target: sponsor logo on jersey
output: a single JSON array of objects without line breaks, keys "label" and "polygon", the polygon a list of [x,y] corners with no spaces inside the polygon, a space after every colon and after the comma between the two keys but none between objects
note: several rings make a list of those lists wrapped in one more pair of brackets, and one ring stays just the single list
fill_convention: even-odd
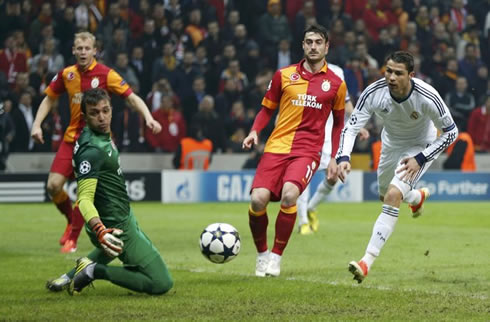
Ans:
[{"label": "sponsor logo on jersey", "polygon": [[76,77],[75,76],[73,72],[69,72],[67,75],[67,80],[71,81],[72,80]]},{"label": "sponsor logo on jersey", "polygon": [[296,81],[300,79],[300,75],[296,72],[290,75],[290,80],[292,81]]},{"label": "sponsor logo on jersey", "polygon": [[83,95],[82,93],[75,93],[75,94],[72,99],[72,103],[75,104],[81,104],[81,102]]},{"label": "sponsor logo on jersey", "polygon": [[79,168],[79,173],[81,174],[85,174],[89,173],[91,169],[91,165],[89,161],[84,160],[84,161],[81,162]]},{"label": "sponsor logo on jersey", "polygon": [[322,109],[322,103],[317,102],[317,96],[305,94],[297,94],[298,99],[295,99],[291,100],[291,104],[294,106],[309,107],[317,109]]},{"label": "sponsor logo on jersey", "polygon": [[419,114],[415,111],[411,113],[410,118],[414,120],[417,120],[419,118]]},{"label": "sponsor logo on jersey", "polygon": [[98,77],[94,77],[91,82],[91,87],[93,88],[97,88],[99,84],[99,80]]},{"label": "sponsor logo on jersey", "polygon": [[331,86],[330,82],[328,80],[324,80],[321,86],[321,87],[324,92],[328,92],[330,90]]}]

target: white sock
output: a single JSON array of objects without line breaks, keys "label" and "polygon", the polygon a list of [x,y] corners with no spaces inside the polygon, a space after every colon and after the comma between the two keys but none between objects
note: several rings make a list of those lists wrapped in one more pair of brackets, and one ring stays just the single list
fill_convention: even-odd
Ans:
[{"label": "white sock", "polygon": [[269,260],[273,260],[277,262],[280,262],[282,257],[282,256],[272,252],[270,254]]},{"label": "white sock", "polygon": [[362,257],[361,261],[364,261],[366,264],[369,270],[372,265],[374,262],[376,258],[376,257],[371,254],[367,253]]},{"label": "white sock", "polygon": [[420,202],[422,197],[421,192],[417,189],[412,189],[404,196],[403,201],[413,206],[418,205]]},{"label": "white sock", "polygon": [[334,186],[329,184],[326,178],[317,186],[317,188],[313,196],[308,204],[308,209],[310,210],[314,210],[326,197],[332,190]]},{"label": "white sock", "polygon": [[296,202],[297,207],[297,211],[298,225],[300,227],[304,224],[308,224],[307,212],[307,208],[309,195],[309,188],[308,186],[298,198]]},{"label": "white sock", "polygon": [[384,204],[382,210],[382,211],[374,225],[372,235],[366,250],[366,254],[368,254],[373,257],[366,256],[366,258],[370,263],[366,262],[368,268],[373,264],[374,260],[379,254],[381,250],[390,236],[393,231],[395,226],[398,219],[399,208],[394,207]]},{"label": "white sock", "polygon": [[269,251],[268,250],[263,252],[258,253],[258,257],[267,257],[269,255]]}]

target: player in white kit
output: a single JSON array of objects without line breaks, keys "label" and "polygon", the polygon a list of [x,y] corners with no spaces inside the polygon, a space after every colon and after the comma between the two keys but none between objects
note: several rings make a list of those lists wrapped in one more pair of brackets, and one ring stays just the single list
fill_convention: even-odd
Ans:
[{"label": "player in white kit", "polygon": [[[319,226],[319,222],[318,215],[315,208],[321,203],[332,190],[338,180],[337,173],[327,173],[328,165],[332,157],[331,144],[331,134],[333,122],[332,116],[330,116],[327,121],[325,127],[325,138],[322,150],[321,160],[318,170],[325,170],[325,177],[316,188],[313,196],[309,201],[310,191],[310,186],[309,184],[297,200],[298,225],[299,233],[303,235],[307,235],[317,231]],[[341,67],[334,64],[328,63],[328,68],[331,70],[344,81],[344,73]],[[345,111],[347,117],[353,112],[353,106],[348,93],[347,94],[345,100]],[[362,140],[365,140],[369,138],[369,132],[362,127],[359,135]]]},{"label": "player in white kit", "polygon": [[[408,203],[412,211],[412,217],[419,217],[422,213],[424,201],[430,196],[428,188],[414,189],[416,184],[432,163],[457,137],[458,130],[447,107],[437,91],[433,87],[421,80],[414,77],[414,63],[413,56],[407,52],[398,51],[387,57],[385,77],[373,83],[363,91],[349,120],[342,132],[336,158],[338,165],[338,177],[343,182],[350,170],[350,155],[358,131],[374,113],[384,120],[384,127],[381,135],[382,149],[377,175],[380,198],[383,202],[382,211],[374,225],[371,238],[368,244],[365,254],[359,262],[353,261],[349,263],[349,270],[360,284],[366,276],[370,268],[394,229],[398,218],[401,201]],[[441,134],[438,138],[436,128],[440,130]]]}]

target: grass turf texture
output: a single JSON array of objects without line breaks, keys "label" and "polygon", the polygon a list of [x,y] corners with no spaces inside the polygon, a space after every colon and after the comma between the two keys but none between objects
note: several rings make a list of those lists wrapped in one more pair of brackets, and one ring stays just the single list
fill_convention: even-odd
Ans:
[{"label": "grass turf texture", "polygon": [[[321,223],[319,233],[301,237],[295,228],[282,262],[280,278],[258,278],[254,277],[255,251],[248,225],[247,204],[199,204],[165,205],[157,203],[132,204],[140,225],[160,250],[173,275],[175,286],[167,295],[156,297],[133,293],[104,281],[95,281],[95,289],[87,288],[80,296],[70,297],[66,292],[50,293],[44,287],[46,280],[58,276],[72,267],[77,257],[87,254],[93,248],[84,232],[81,236],[77,253],[66,255],[59,253],[57,242],[64,228],[64,221],[52,204],[0,204],[0,320],[145,320],[149,319],[182,320],[349,320],[353,319],[410,320],[490,320],[490,226],[489,203],[428,203],[422,218],[412,219],[405,204],[402,209],[396,229],[365,281],[358,285],[347,270],[349,260],[358,260],[363,254],[381,206],[379,202],[352,204],[322,204],[319,209]],[[209,263],[199,252],[198,238],[203,228],[214,222],[226,222],[235,226],[241,234],[242,248],[240,255],[231,262],[222,265]],[[278,204],[269,206],[269,240],[271,245]]]}]

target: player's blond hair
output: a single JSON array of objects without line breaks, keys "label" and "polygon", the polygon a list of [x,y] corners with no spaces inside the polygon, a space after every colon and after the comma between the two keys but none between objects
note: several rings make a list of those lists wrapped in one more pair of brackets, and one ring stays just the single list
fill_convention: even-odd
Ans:
[{"label": "player's blond hair", "polygon": [[84,39],[89,39],[93,41],[94,46],[95,48],[96,42],[96,38],[92,33],[85,31],[84,32],[80,32],[75,34],[74,37],[74,43],[77,39],[86,40]]}]

